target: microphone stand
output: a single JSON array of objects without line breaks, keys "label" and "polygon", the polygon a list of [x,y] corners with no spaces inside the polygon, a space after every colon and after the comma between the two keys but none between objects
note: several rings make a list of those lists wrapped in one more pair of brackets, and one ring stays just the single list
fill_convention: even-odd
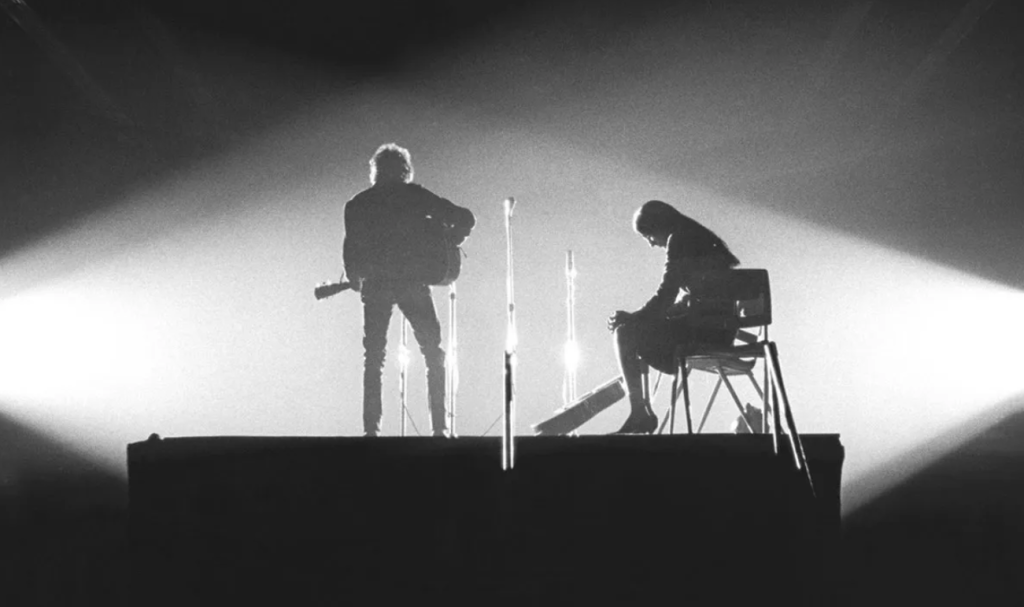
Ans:
[{"label": "microphone stand", "polygon": [[567,308],[567,342],[565,348],[566,382],[566,395],[564,406],[568,407],[576,402],[577,392],[577,371],[579,356],[576,340],[575,325],[575,282],[576,272],[572,250],[566,250]]},{"label": "microphone stand", "polygon": [[457,331],[456,327],[457,313],[456,282],[452,282],[449,286],[449,318],[448,355],[446,370],[446,392],[449,402],[448,412],[449,416],[449,431],[452,438],[456,437],[456,395],[458,383]]},{"label": "microphone stand", "polygon": [[403,315],[401,319],[401,323],[400,344],[398,353],[399,375],[399,389],[401,416],[401,436],[406,437],[407,403],[407,375],[409,359],[409,352],[407,347],[408,341],[407,333],[408,321]]},{"label": "microphone stand", "polygon": [[502,470],[511,470],[514,465],[514,446],[513,439],[515,423],[514,394],[514,380],[515,356],[517,341],[515,321],[513,271],[513,251],[511,227],[513,210],[515,203],[514,197],[508,197],[504,202],[506,235],[507,241],[507,336],[504,357],[504,400],[502,454]]}]

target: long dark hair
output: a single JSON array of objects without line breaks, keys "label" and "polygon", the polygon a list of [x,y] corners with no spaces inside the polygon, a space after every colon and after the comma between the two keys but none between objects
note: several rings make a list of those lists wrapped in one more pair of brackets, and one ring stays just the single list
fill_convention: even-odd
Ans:
[{"label": "long dark hair", "polygon": [[644,203],[635,213],[633,221],[634,230],[639,234],[645,236],[657,233],[671,232],[673,228],[681,223],[681,219],[685,217],[676,209],[670,205],[660,200],[651,200]]},{"label": "long dark hair", "polygon": [[705,239],[710,248],[721,254],[723,260],[729,268],[739,264],[739,260],[733,255],[724,241],[713,232],[698,222],[686,216],[670,205],[660,200],[648,200],[635,212],[633,221],[634,229],[639,235],[646,236],[656,234],[669,234],[682,232]]}]

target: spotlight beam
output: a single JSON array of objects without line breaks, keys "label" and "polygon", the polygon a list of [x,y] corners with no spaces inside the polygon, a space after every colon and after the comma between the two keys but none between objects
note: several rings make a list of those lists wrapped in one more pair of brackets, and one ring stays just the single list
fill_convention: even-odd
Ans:
[{"label": "spotlight beam", "polygon": [[0,6],[42,49],[59,68],[81,89],[87,99],[108,118],[122,126],[133,126],[134,122],[119,106],[104,89],[100,87],[68,49],[49,29],[28,5],[22,0],[0,0]]},{"label": "spotlight beam", "polygon": [[915,99],[925,84],[938,70],[942,64],[955,50],[962,40],[967,36],[987,10],[994,4],[996,0],[973,0],[964,7],[957,18],[944,32],[926,56],[924,60],[918,65],[895,95],[897,109],[905,106]]}]

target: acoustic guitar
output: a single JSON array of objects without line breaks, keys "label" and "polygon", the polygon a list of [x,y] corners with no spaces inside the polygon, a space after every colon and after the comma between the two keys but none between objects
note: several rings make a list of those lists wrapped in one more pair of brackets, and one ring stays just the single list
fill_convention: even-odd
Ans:
[{"label": "acoustic guitar", "polygon": [[448,286],[457,280],[461,272],[462,250],[460,246],[456,245],[448,233],[447,228],[442,227],[442,232],[433,240],[432,251],[425,260],[429,265],[429,269],[424,274],[425,283],[432,286]]}]

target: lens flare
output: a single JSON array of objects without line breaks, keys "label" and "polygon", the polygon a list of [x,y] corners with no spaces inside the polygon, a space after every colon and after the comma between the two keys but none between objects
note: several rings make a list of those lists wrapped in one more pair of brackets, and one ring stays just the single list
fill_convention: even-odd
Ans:
[{"label": "lens flare", "polygon": [[564,347],[564,359],[566,370],[571,373],[575,372],[579,368],[580,358],[580,353],[578,345],[576,342],[567,342]]}]

